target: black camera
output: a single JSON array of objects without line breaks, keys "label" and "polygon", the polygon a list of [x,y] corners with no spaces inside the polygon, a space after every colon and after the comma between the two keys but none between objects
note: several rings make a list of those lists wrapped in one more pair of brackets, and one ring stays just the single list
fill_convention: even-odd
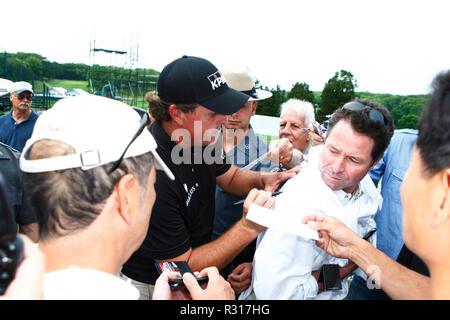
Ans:
[{"label": "black camera", "polygon": [[23,258],[23,251],[24,247],[22,239],[17,234],[17,225],[15,222],[13,211],[8,199],[5,182],[2,175],[0,173],[0,295],[3,295],[11,281],[14,279],[16,271]]}]

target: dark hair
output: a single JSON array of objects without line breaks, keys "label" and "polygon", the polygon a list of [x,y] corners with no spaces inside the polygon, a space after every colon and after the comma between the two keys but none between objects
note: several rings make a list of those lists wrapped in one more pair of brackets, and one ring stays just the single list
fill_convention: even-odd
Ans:
[{"label": "dark hair", "polygon": [[433,92],[422,112],[418,127],[419,131],[419,135],[416,144],[420,152],[421,157],[425,166],[425,170],[429,175],[433,175],[442,170],[450,167],[450,69],[436,76],[432,84]]},{"label": "dark hair", "polygon": [[[151,91],[146,94],[145,99],[148,101],[149,105],[148,107],[149,113],[155,120],[162,121],[169,121],[171,118],[169,111],[169,107],[174,103],[167,102],[163,100],[157,95],[156,91]],[[199,105],[195,104],[176,104],[177,108],[186,113],[190,113],[194,111],[194,109]]]},{"label": "dark hair", "polygon": [[[329,121],[328,128],[328,136],[336,124],[342,119],[349,121],[353,129],[357,132],[368,136],[374,140],[374,145],[371,154],[373,163],[382,157],[389,143],[394,131],[394,126],[393,119],[388,109],[373,101],[365,99],[357,99],[352,100],[369,107],[368,108],[356,111],[340,108],[335,111]],[[370,110],[370,108],[374,109],[378,111],[383,115],[384,121],[384,125],[378,121],[372,120],[369,114]]]},{"label": "dark hair", "polygon": [[[78,168],[40,173],[24,173],[25,186],[38,218],[40,239],[61,237],[82,230],[93,222],[103,210],[106,200],[110,196],[121,177],[128,173],[132,174],[138,181],[142,199],[146,189],[147,181],[152,165],[152,156],[151,151],[139,156],[124,159],[118,168],[114,172],[109,173],[112,163],[101,166],[88,170]],[[50,140],[42,140],[35,143],[30,149],[25,156],[31,159],[38,159],[50,155],[62,155],[74,153],[74,148],[62,142]],[[32,149],[38,147],[37,152]]]}]

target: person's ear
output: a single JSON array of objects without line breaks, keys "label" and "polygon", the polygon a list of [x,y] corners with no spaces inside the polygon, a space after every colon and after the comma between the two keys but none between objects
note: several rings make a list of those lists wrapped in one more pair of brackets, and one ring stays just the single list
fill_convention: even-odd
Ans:
[{"label": "person's ear", "polygon": [[250,115],[254,116],[256,112],[257,104],[257,103],[255,100],[252,104],[252,114]]},{"label": "person's ear", "polygon": [[183,126],[184,120],[185,119],[184,112],[178,108],[175,104],[171,104],[173,105],[170,105],[168,110],[172,120],[174,120],[179,126]]},{"label": "person's ear", "polygon": [[139,197],[139,190],[136,179],[130,174],[125,174],[119,181],[116,185],[117,194],[118,198],[118,208],[119,214],[123,221],[127,224],[131,224],[134,216],[136,205],[136,197]]},{"label": "person's ear", "polygon": [[438,202],[435,208],[434,215],[432,222],[432,227],[437,228],[450,219],[450,168],[444,170],[438,174],[439,176],[437,180],[437,184],[441,190],[438,194],[441,194],[438,197]]}]

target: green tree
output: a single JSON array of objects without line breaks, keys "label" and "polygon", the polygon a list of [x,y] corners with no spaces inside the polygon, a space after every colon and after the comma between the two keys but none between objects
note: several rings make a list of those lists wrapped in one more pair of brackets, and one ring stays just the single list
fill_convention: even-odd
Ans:
[{"label": "green tree", "polygon": [[309,85],[306,83],[302,83],[296,82],[293,86],[291,90],[289,91],[287,95],[288,99],[289,99],[293,98],[310,102],[314,105],[314,96],[313,92],[309,89]]},{"label": "green tree", "polygon": [[333,77],[329,79],[324,88],[322,92],[321,98],[320,107],[317,112],[317,115],[322,118],[327,115],[333,113],[336,109],[340,107],[345,103],[355,98],[355,89],[357,86],[357,82],[351,72],[343,70],[335,73]]},{"label": "green tree", "polygon": [[[272,92],[272,97],[258,102],[258,106],[255,112],[260,115],[265,115],[279,117],[279,111],[281,104],[287,101],[287,94],[285,90],[281,90],[278,84],[277,87],[278,88],[270,90],[266,87],[263,89]],[[262,89],[261,87],[258,88]]]},{"label": "green tree", "polygon": [[23,61],[24,65],[26,65],[32,72],[35,78],[35,79],[39,79],[42,77],[43,73],[42,57],[40,56],[35,55],[31,55],[26,57]]},{"label": "green tree", "polygon": [[398,120],[398,125],[397,123],[396,129],[410,128],[413,129],[417,128],[417,125],[419,118],[420,117],[414,114],[410,114],[402,116],[400,120]]}]

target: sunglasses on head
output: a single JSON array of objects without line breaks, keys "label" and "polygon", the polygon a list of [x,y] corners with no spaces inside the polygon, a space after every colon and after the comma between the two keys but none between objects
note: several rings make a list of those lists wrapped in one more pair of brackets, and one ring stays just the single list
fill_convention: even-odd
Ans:
[{"label": "sunglasses on head", "polygon": [[371,120],[380,122],[381,125],[385,126],[385,122],[383,114],[379,111],[369,106],[367,106],[361,103],[356,101],[351,101],[353,102],[346,103],[342,108],[342,109],[354,111],[366,110],[370,110],[369,113],[369,117]]},{"label": "sunglasses on head", "polygon": [[23,92],[19,94],[16,94],[19,100],[27,99],[28,101],[32,101],[33,99],[33,94],[29,93],[27,93]]},{"label": "sunglasses on head", "polygon": [[111,173],[117,169],[120,165],[128,149],[131,145],[143,131],[146,126],[150,124],[150,118],[147,112],[144,112],[141,117],[140,124],[135,134],[121,155],[121,157],[113,163],[113,165],[109,171],[109,173]]}]

